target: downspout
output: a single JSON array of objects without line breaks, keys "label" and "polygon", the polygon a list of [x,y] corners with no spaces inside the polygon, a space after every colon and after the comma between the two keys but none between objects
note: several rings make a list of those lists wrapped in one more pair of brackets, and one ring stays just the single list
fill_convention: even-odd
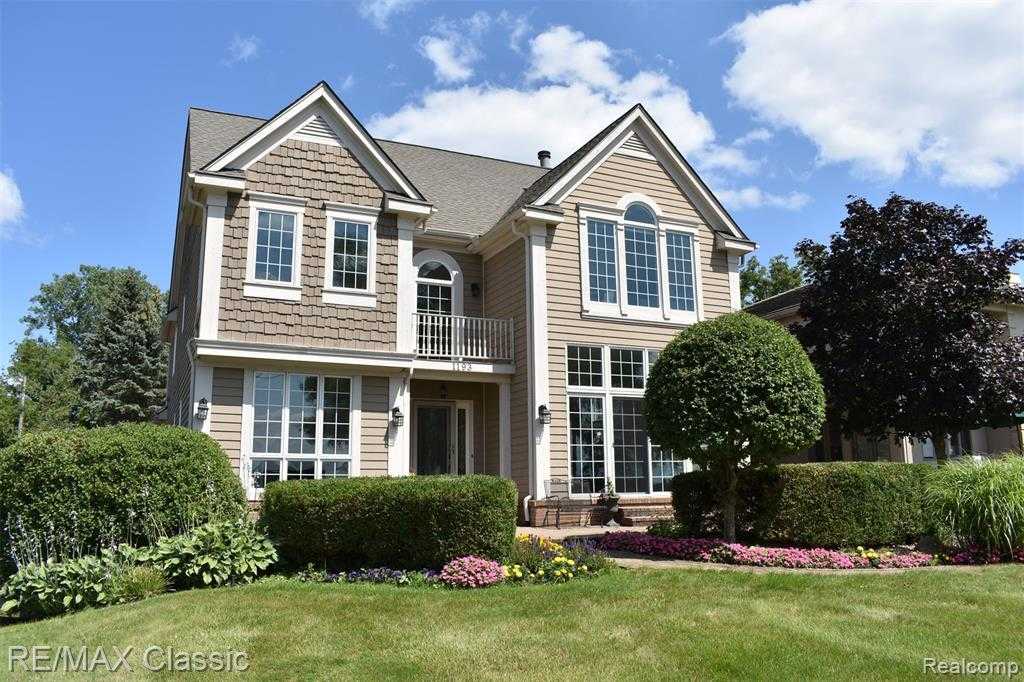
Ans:
[{"label": "downspout", "polygon": [[[532,476],[536,476],[533,450],[534,444],[534,430],[535,426],[531,415],[528,414],[529,431],[528,436],[531,450],[528,454],[529,458],[529,470]],[[523,500],[523,516],[525,524],[530,525],[529,504],[532,500],[533,481],[528,481],[528,493]],[[513,221],[511,225],[512,233],[520,237],[529,245],[529,235],[521,232],[517,221]],[[527,257],[525,264],[529,278],[528,283],[532,281],[533,274],[530,268],[530,263]],[[531,374],[527,387],[532,395],[533,382],[535,378]],[[527,341],[528,345],[532,343],[529,327],[528,326]],[[528,325],[531,321],[532,315],[528,313],[527,318]],[[532,287],[528,286],[526,290],[527,297]],[[530,307],[528,302],[528,311]],[[529,360],[527,364],[529,369]]]}]

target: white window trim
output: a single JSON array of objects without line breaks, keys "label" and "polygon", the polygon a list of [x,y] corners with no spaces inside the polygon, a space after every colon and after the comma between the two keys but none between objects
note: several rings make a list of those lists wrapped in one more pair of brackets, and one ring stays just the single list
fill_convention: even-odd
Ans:
[{"label": "white window trim", "polygon": [[[704,319],[702,275],[700,261],[701,239],[697,225],[663,215],[654,200],[641,194],[631,193],[623,196],[616,208],[585,205],[578,205],[579,255],[581,279],[581,306],[584,315],[588,317],[616,320],[655,322],[677,325],[688,325]],[[659,306],[651,307],[629,305],[625,269],[625,240],[624,233],[626,225],[655,230],[657,247],[659,294]],[[591,218],[615,224],[617,304],[590,301],[588,222]],[[668,285],[667,232],[683,232],[692,237],[693,254],[695,311],[675,310],[671,308]],[[657,225],[624,221],[625,209],[632,203],[644,203],[656,214]]]},{"label": "white window trim", "polygon": [[[281,462],[280,480],[287,480],[287,460],[304,460],[317,462],[314,469],[314,479],[321,479],[320,463],[324,461],[349,461],[349,477],[360,476],[361,408],[362,380],[361,375],[294,371],[278,368],[245,369],[243,382],[242,437],[239,473],[249,501],[261,500],[263,489],[254,488],[251,472],[251,461],[256,460],[276,460]],[[254,417],[254,376],[258,372],[285,374],[284,395],[284,405],[282,413],[281,453],[254,453],[252,448]],[[287,452],[287,434],[289,414],[289,374],[311,374],[317,376],[317,434],[315,452],[311,454],[293,454]],[[323,407],[324,377],[350,380],[349,437],[349,455],[322,454]]]},{"label": "white window trim", "polygon": [[[413,259],[413,270],[415,274],[415,304],[418,310],[418,283],[442,285],[450,285],[452,289],[452,316],[464,316],[464,279],[462,270],[458,263],[449,253],[434,249],[428,249],[416,253]],[[438,261],[447,268],[451,275],[451,282],[419,277],[419,270],[421,266],[430,261]]]},{"label": "white window trim", "polygon": [[[572,471],[571,430],[569,423],[570,401],[572,397],[601,397],[603,401],[603,425],[605,480],[615,480],[614,426],[614,398],[643,398],[646,389],[622,388],[613,388],[611,384],[611,349],[639,350],[643,352],[645,387],[651,364],[650,351],[660,352],[660,349],[649,347],[637,347],[618,344],[607,345],[584,342],[572,342],[565,345],[565,393],[566,437],[567,447],[565,455],[571,492]],[[568,346],[589,346],[601,348],[602,368],[602,387],[574,387],[569,384]],[[648,437],[647,446],[648,482],[649,491],[641,493],[616,491],[622,498],[664,498],[669,492],[653,492],[653,460],[652,456],[653,444]],[[569,493],[572,499],[591,500],[599,495],[593,493]],[[688,472],[693,470],[692,462],[685,460],[684,471]]]},{"label": "white window trim", "polygon": [[[247,240],[246,277],[243,286],[244,297],[266,298],[297,302],[301,300],[301,272],[305,200],[297,198],[250,194],[248,204],[249,217]],[[293,245],[292,277],[289,282],[262,280],[255,278],[255,262],[258,226],[258,215],[260,210],[292,214],[295,218],[295,229]]]},{"label": "white window trim", "polygon": [[[377,221],[380,213],[374,208],[348,204],[335,204],[325,202],[326,232],[324,280],[322,300],[326,304],[376,308],[377,302]],[[368,224],[368,250],[367,289],[362,289],[333,286],[333,265],[335,230],[335,221],[350,222]]]}]

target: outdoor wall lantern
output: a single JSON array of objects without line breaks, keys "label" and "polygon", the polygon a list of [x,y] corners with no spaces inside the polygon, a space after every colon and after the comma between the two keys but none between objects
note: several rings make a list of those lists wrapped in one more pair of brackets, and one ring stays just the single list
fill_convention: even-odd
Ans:
[{"label": "outdoor wall lantern", "polygon": [[401,427],[404,422],[404,416],[398,406],[395,406],[392,410],[392,421],[395,427]]},{"label": "outdoor wall lantern", "polygon": [[538,408],[538,421],[544,424],[551,424],[551,414],[550,410],[547,405],[542,404]]},{"label": "outdoor wall lantern", "polygon": [[480,294],[480,284],[475,282],[470,284],[470,290],[472,298],[479,298]]},{"label": "outdoor wall lantern", "polygon": [[208,401],[204,396],[198,403],[197,411],[196,415],[199,421],[205,421],[208,415],[209,411],[209,405]]}]

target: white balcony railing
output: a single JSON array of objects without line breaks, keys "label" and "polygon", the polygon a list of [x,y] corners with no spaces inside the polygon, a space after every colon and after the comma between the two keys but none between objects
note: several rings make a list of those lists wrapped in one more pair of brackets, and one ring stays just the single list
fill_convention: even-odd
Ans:
[{"label": "white balcony railing", "polygon": [[421,356],[435,358],[449,358],[456,360],[512,361],[514,357],[514,339],[513,320],[471,317],[423,313],[415,313],[416,353]]}]

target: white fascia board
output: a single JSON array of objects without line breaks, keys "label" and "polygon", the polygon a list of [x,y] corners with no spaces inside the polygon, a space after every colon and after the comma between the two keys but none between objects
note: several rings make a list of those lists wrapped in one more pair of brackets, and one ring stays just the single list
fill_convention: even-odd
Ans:
[{"label": "white fascia board", "polygon": [[363,132],[361,128],[340,104],[325,84],[321,83],[240,142],[209,163],[204,169],[211,171],[221,170],[253,150],[261,141],[290,124],[297,129],[306,122],[309,116],[299,116],[310,106],[317,103],[324,105],[334,116],[344,124],[348,132],[386,173],[395,185],[408,195],[415,197],[420,196],[393,164],[379,149],[376,143]]},{"label": "white fascia board", "polygon": [[240,178],[231,178],[214,174],[198,172],[194,172],[189,175],[195,186],[205,189],[219,191],[244,191],[246,184],[245,180]]},{"label": "white fascia board", "polygon": [[516,232],[515,224],[524,222],[526,226],[538,225],[559,224],[566,218],[562,208],[555,209],[534,205],[530,205],[520,209],[504,219],[483,235],[474,239],[470,244],[470,252],[479,253],[485,259],[492,257],[506,248],[511,244],[524,236]]},{"label": "white fascia board", "polygon": [[418,379],[430,378],[451,381],[495,381],[498,376],[515,374],[515,366],[511,363],[495,363],[483,361],[466,361],[457,363],[460,367],[456,368],[450,360],[439,360],[419,358],[413,362],[414,377]]},{"label": "white fascia board", "polygon": [[734,239],[716,232],[715,235],[715,249],[729,252],[730,254],[741,255],[750,253],[756,250],[758,246],[755,242],[744,240]]},{"label": "white fascia board", "polygon": [[386,195],[385,200],[384,210],[388,212],[399,214],[415,216],[426,218],[433,214],[435,210],[431,204],[422,202],[417,202],[406,199]]},{"label": "white fascia board", "polygon": [[310,365],[405,369],[411,369],[415,355],[410,353],[402,353],[345,349],[320,348],[239,342],[226,340],[212,340],[198,339],[196,343],[196,356],[206,359],[241,361],[253,360],[276,363],[300,363]]}]

